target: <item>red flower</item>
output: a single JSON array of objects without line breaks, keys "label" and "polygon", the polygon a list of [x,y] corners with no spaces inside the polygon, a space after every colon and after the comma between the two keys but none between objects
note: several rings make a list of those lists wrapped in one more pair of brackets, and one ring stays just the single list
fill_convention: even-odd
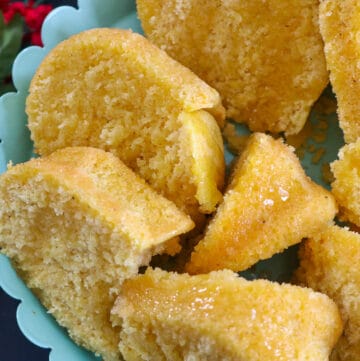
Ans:
[{"label": "red flower", "polygon": [[25,15],[26,11],[26,7],[24,3],[19,1],[20,2],[14,2],[9,5],[10,9],[14,11],[15,12],[17,12],[23,16]]},{"label": "red flower", "polygon": [[30,40],[33,45],[41,46],[43,45],[40,32],[35,32],[31,33],[31,35]]},{"label": "red flower", "polygon": [[6,12],[8,10],[9,2],[11,0],[0,0],[0,9],[2,12]]},{"label": "red flower", "polygon": [[45,18],[49,13],[52,9],[52,5],[44,5],[46,4],[35,6],[34,0],[29,0],[26,4],[20,1],[12,2],[9,0],[0,0],[0,9],[3,13],[5,23],[9,23],[16,13],[20,14],[24,19],[27,26],[29,30],[29,34],[24,34],[24,40],[29,36],[32,44],[37,45],[42,45],[40,33],[41,27]]},{"label": "red flower", "polygon": [[3,12],[3,15],[5,24],[9,23],[11,21],[15,14],[15,13],[16,12],[11,9],[7,9],[7,10]]},{"label": "red flower", "polygon": [[39,31],[45,18],[52,9],[53,8],[49,5],[40,5],[35,8],[26,7],[25,17],[25,21],[27,25],[31,31]]}]

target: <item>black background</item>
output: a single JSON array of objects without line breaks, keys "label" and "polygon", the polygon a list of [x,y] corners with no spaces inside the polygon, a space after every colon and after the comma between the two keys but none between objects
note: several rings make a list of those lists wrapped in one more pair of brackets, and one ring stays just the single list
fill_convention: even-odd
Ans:
[{"label": "black background", "polygon": [[[0,361],[48,361],[49,357],[49,350],[40,348],[34,345],[23,336],[17,325],[16,318],[16,309],[19,302],[9,297],[0,287]],[[44,1],[43,3],[51,4],[55,7],[63,5],[68,5],[77,6],[77,0],[54,0],[52,1]],[[62,360],[65,361],[73,361],[71,360]]]}]

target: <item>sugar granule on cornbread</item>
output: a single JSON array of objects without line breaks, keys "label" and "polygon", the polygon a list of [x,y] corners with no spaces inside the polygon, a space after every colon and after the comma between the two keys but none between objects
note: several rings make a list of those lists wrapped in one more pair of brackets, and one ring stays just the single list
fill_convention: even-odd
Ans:
[{"label": "sugar granule on cornbread", "polygon": [[189,273],[204,273],[214,270],[226,268],[236,271],[245,270],[260,260],[268,258],[299,242],[304,238],[313,236],[325,229],[332,222],[337,210],[334,198],[329,192],[313,182],[305,173],[292,148],[283,143],[281,139],[276,140],[270,136],[260,133],[254,133],[250,137],[246,147],[235,165],[228,188],[225,193],[223,201],[220,205],[214,217],[210,222],[205,232],[204,237],[197,245],[186,268]]},{"label": "sugar granule on cornbread", "polygon": [[45,155],[57,149],[69,146],[91,146],[110,151],[147,181],[158,191],[196,220],[203,219],[202,213],[212,213],[220,200],[224,174],[224,159],[222,138],[217,122],[222,123],[225,114],[218,93],[185,67],[178,63],[139,34],[119,29],[93,29],[71,37],[57,45],[42,62],[32,80],[26,106],[31,134],[37,153]]},{"label": "sugar granule on cornbread", "polygon": [[339,307],[344,324],[344,332],[336,346],[331,358],[332,361],[356,361],[360,360],[360,267],[359,263],[360,257],[360,237],[359,233],[352,232],[344,228],[333,226],[323,233],[320,239],[308,239],[300,249],[300,268],[296,271],[296,276],[299,282],[318,291],[326,294],[334,300]]},{"label": "sugar granule on cornbread", "polygon": [[339,205],[340,213],[340,218],[345,221],[349,221],[360,227],[360,146],[360,139],[354,143],[348,144],[341,148],[338,155],[339,159],[330,164],[331,170],[334,176],[334,179],[331,185],[333,194]]},{"label": "sugar granule on cornbread", "polygon": [[342,330],[342,325],[338,309],[332,300],[326,296],[308,289],[290,285],[282,285],[263,280],[247,281],[230,271],[219,271],[204,275],[192,276],[148,269],[145,274],[126,281],[111,313],[114,325],[121,327],[120,350],[126,360],[154,360],[159,361],[186,360],[219,361],[267,361],[271,360],[312,361],[326,361]]},{"label": "sugar granule on cornbread", "polygon": [[226,1],[210,0],[189,0],[185,1],[171,0],[137,0],[138,14],[145,32],[149,39],[167,52],[171,56],[192,70],[221,94],[228,116],[239,122],[244,122],[254,131],[286,132],[288,134],[298,133],[304,125],[313,104],[318,98],[328,82],[322,39],[319,32],[318,17],[319,0],[230,0]]},{"label": "sugar granule on cornbread", "polygon": [[349,143],[356,141],[360,136],[360,105],[359,101],[360,93],[360,70],[359,66],[360,62],[360,46],[359,42],[360,22],[360,2],[357,0],[322,0],[320,4],[319,17],[320,29],[324,44],[325,54],[327,67],[330,72],[330,80],[337,99],[338,109],[337,109],[340,125],[344,133],[345,141]]},{"label": "sugar granule on cornbread", "polygon": [[101,355],[105,361],[113,361],[121,359],[118,348],[119,330],[112,328],[109,319],[110,311],[123,280],[137,274],[139,266],[148,264],[152,255],[162,252],[167,241],[190,230],[194,223],[171,202],[159,195],[112,154],[95,148],[76,147],[60,150],[45,158],[34,160],[12,167],[0,177],[0,251],[10,257],[16,270],[60,324],[68,329],[70,335],[76,342]]}]

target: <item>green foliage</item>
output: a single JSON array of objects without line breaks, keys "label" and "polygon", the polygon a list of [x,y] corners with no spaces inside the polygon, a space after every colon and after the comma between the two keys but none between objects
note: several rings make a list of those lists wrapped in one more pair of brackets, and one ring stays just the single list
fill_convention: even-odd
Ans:
[{"label": "green foliage", "polygon": [[13,85],[5,80],[9,78],[11,74],[12,65],[16,56],[20,50],[22,41],[23,31],[24,25],[23,20],[19,14],[15,15],[9,23],[5,25],[5,23],[2,13],[0,13],[0,95],[5,92],[14,90]]}]

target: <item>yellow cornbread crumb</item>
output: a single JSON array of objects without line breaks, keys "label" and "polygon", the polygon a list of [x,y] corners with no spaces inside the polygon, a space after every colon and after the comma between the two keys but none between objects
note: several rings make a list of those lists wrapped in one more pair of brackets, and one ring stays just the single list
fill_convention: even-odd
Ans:
[{"label": "yellow cornbread crumb", "polygon": [[110,310],[124,280],[138,273],[139,266],[148,264],[152,255],[163,251],[167,241],[193,228],[193,222],[172,203],[159,195],[112,154],[94,148],[76,147],[60,150],[45,158],[37,159],[12,167],[0,177],[0,251],[10,257],[15,268],[26,283],[60,324],[68,329],[70,336],[78,343],[93,351],[102,355],[104,360],[118,361],[120,356],[118,350],[119,330],[112,328],[109,319]]},{"label": "yellow cornbread crumb", "polygon": [[328,82],[323,46],[318,25],[318,0],[247,0],[243,1],[193,0],[180,1],[176,0],[137,0],[138,14],[145,32],[149,39],[166,51],[169,55],[194,71],[197,75],[220,92],[229,117],[239,122],[244,122],[254,131],[286,132],[288,134],[298,133],[304,125],[313,104],[317,99]]},{"label": "yellow cornbread crumb", "polygon": [[346,143],[355,142],[360,135],[360,105],[359,101],[360,93],[360,85],[359,81],[360,77],[360,47],[359,42],[360,22],[360,2],[357,0],[322,0],[320,4],[319,17],[320,29],[325,45],[325,53],[327,66],[330,73],[330,80],[337,99],[340,125],[344,133]]},{"label": "yellow cornbread crumb", "polygon": [[360,235],[343,228],[337,226],[333,226],[323,233],[320,239],[311,239],[305,242],[300,251],[300,267],[295,274],[297,278],[301,283],[318,291],[326,294],[334,300],[339,307],[344,324],[344,332],[336,346],[331,358],[332,361],[355,361],[360,360],[360,269],[359,265],[360,255]]},{"label": "yellow cornbread crumb", "polygon": [[37,152],[43,156],[66,146],[91,146],[110,151],[141,176],[158,191],[199,222],[203,217],[200,213],[212,213],[222,197],[220,190],[223,184],[224,172],[223,142],[216,119],[221,123],[224,119],[224,110],[221,105],[219,94],[187,69],[175,61],[140,35],[120,29],[93,29],[73,36],[57,45],[44,59],[32,80],[26,106],[32,138]]},{"label": "yellow cornbread crumb", "polygon": [[332,190],[340,209],[340,218],[343,220],[347,220],[359,226],[360,226],[360,205],[359,201],[360,197],[360,138],[357,142],[346,145],[341,148],[338,155],[339,159],[330,164],[335,180],[331,183]]},{"label": "yellow cornbread crumb", "polygon": [[121,335],[120,349],[125,359],[134,361],[148,360],[165,361],[169,360],[226,361],[268,361],[272,360],[311,361],[327,360],[331,350],[340,335],[342,328],[339,312],[335,304],[326,296],[308,289],[290,285],[281,285],[263,280],[247,281],[230,271],[213,272],[207,275],[192,276],[148,269],[146,273],[125,282],[120,296],[111,312],[113,323],[122,328]]},{"label": "yellow cornbread crumb", "polygon": [[216,213],[206,229],[204,237],[196,247],[186,268],[189,273],[204,273],[214,270],[226,268],[236,271],[244,270],[260,260],[268,258],[294,244],[298,243],[305,237],[311,237],[324,229],[332,222],[337,210],[332,194],[316,184],[307,177],[292,149],[280,140],[275,140],[270,136],[259,133],[253,133],[250,137],[247,145],[236,164],[223,200]]}]

